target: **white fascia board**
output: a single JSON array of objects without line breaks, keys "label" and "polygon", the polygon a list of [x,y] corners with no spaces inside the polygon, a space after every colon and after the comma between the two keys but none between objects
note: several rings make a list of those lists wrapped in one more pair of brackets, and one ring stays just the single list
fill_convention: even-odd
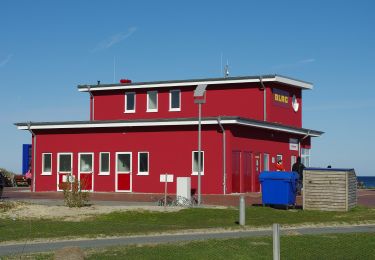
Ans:
[{"label": "white fascia board", "polygon": [[[33,130],[54,129],[67,129],[90,128],[100,128],[133,127],[156,126],[175,126],[194,125],[198,125],[198,120],[192,120],[188,121],[173,121],[137,122],[130,122],[108,123],[102,123],[94,124],[96,123],[86,124],[67,124],[45,125],[33,125],[29,128]],[[319,137],[320,135],[313,134],[300,130],[296,130],[288,129],[284,127],[280,126],[268,126],[261,123],[254,122],[250,122],[236,119],[229,119],[227,120],[220,120],[221,124],[236,124],[253,127],[278,131],[296,134],[302,135],[306,135],[314,137]],[[214,125],[218,124],[218,120],[203,120],[201,125]],[[28,130],[28,126],[18,126],[17,128],[20,130]]]},{"label": "white fascia board", "polygon": [[[276,75],[274,81],[290,85],[299,87],[305,89],[313,89],[313,84],[301,81],[288,78]],[[267,79],[266,79],[262,81],[267,81]]]},{"label": "white fascia board", "polygon": [[[145,84],[135,85],[137,84],[129,85],[122,85],[107,87],[100,87],[90,88],[90,91],[108,90],[129,89],[136,89],[151,88],[172,87],[188,86],[203,85],[205,84],[210,85],[221,84],[240,83],[259,82],[259,79],[234,79],[232,80],[225,80],[205,81],[201,81],[183,82],[171,83],[149,84]],[[80,88],[79,90],[80,92],[84,92],[88,91],[88,88]]]},{"label": "white fascia board", "polygon": [[[172,87],[191,86],[207,84],[208,85],[224,84],[241,83],[247,83],[260,82],[260,78],[253,78],[251,79],[243,79],[223,80],[203,81],[181,82],[172,83],[149,84],[142,84],[136,85],[138,84],[128,85],[121,85],[106,87],[100,87],[90,88],[90,91],[113,90],[117,90],[124,89],[129,90],[134,89],[153,88]],[[262,78],[262,82],[278,82],[298,87],[305,89],[312,89],[313,85],[309,83],[301,81],[295,80],[280,76],[275,75],[277,76],[270,78]],[[79,91],[82,92],[88,92],[88,87],[85,88],[80,88]]]}]

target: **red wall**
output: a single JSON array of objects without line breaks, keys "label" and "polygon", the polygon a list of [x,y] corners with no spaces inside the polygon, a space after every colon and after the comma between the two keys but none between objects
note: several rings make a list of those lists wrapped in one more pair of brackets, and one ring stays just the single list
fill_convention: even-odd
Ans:
[{"label": "red wall", "polygon": [[[249,128],[241,126],[237,126],[235,127],[231,127],[229,131],[231,140],[230,149],[231,150],[227,157],[227,164],[232,166],[232,160],[231,151],[248,152],[252,152],[253,154],[260,153],[260,171],[263,171],[264,167],[263,162],[263,154],[265,153],[269,154],[269,168],[271,171],[275,171],[276,155],[280,154],[283,155],[283,165],[286,171],[291,171],[291,155],[298,157],[298,151],[293,151],[289,149],[289,138],[293,138],[300,139],[300,136],[290,134],[259,129],[259,130]],[[227,177],[227,185],[229,193],[232,192],[232,176],[231,169]],[[301,140],[301,146],[304,148],[310,148],[310,137]],[[272,163],[272,157],[275,157],[275,163]],[[241,171],[243,171],[243,166],[241,162]]]},{"label": "red wall", "polygon": [[[125,90],[101,91],[92,92],[95,96],[94,114],[95,120],[113,120],[163,118],[176,118],[197,117],[198,109],[196,104],[194,104],[193,93],[195,86],[176,88],[181,90],[181,111],[169,111],[169,90],[172,88],[158,88],[158,112],[146,112],[147,100],[147,89],[135,90],[129,90],[129,92],[136,92],[136,113],[124,113],[125,101]],[[206,103],[202,107],[202,115],[206,117],[209,116],[239,116],[252,119],[263,120],[263,90],[259,89],[260,85],[256,83],[244,83],[240,84],[234,84],[209,86],[207,90]],[[297,113],[292,110],[291,102],[293,94],[297,95],[299,103],[301,100],[301,90],[283,85],[271,83],[265,83],[267,90],[267,119],[271,122],[275,122],[298,127],[302,126],[302,118],[301,108]],[[290,106],[286,108],[274,106],[272,102],[272,90],[273,86],[290,92]]]},{"label": "red wall", "polygon": [[[182,128],[168,127],[168,129],[154,128],[134,128],[121,130],[117,129],[87,130],[82,129],[72,130],[45,130],[37,132],[37,140],[36,191],[57,191],[57,153],[68,152],[73,152],[73,174],[76,175],[78,170],[78,153],[87,152],[94,153],[94,191],[115,191],[115,152],[132,152],[132,176],[133,188],[132,192],[164,193],[164,183],[160,183],[160,175],[165,173],[174,174],[174,182],[169,184],[168,191],[172,193],[176,192],[176,176],[192,177],[192,188],[197,188],[197,176],[192,176],[192,151],[197,149],[197,127],[186,127]],[[203,128],[202,137],[202,150],[205,151],[204,176],[202,176],[202,193],[209,194],[222,194],[222,134],[216,130],[216,125]],[[149,176],[137,176],[138,166],[138,151],[149,151]],[[99,152],[110,152],[110,176],[99,176]],[[42,176],[42,153],[52,153],[52,176]]]}]

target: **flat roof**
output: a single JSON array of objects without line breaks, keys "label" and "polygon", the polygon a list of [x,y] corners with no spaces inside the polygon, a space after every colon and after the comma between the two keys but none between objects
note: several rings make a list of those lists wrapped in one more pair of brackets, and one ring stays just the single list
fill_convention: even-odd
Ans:
[{"label": "flat roof", "polygon": [[255,82],[276,82],[303,89],[313,89],[313,84],[308,82],[280,75],[275,74],[273,75],[243,76],[238,77],[216,78],[191,79],[183,80],[156,81],[150,82],[140,82],[128,83],[120,84],[122,83],[110,84],[97,84],[89,85],[91,84],[78,85],[78,90],[82,92],[95,91],[107,90],[130,89],[155,88],[170,87],[192,86],[200,84],[206,84],[210,85],[225,84],[246,83]]},{"label": "flat roof", "polygon": [[[92,128],[106,128],[129,127],[139,127],[162,126],[173,126],[194,125],[198,125],[198,118],[175,118],[167,119],[147,119],[125,120],[105,120],[83,121],[72,121],[50,122],[29,122],[15,123],[18,129],[23,130],[66,129],[76,129],[81,128],[85,129]],[[256,120],[233,116],[224,116],[220,117],[208,117],[202,118],[202,125],[217,125],[219,118],[222,125],[239,125],[283,132],[307,136],[316,137],[321,136],[324,132],[309,129],[293,127],[280,124]]]}]

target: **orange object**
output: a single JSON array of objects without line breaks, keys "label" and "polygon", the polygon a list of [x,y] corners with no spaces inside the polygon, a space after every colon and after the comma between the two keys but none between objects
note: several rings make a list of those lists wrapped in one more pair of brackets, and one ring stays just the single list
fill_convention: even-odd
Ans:
[{"label": "orange object", "polygon": [[283,166],[282,162],[277,162],[276,166],[276,170],[279,171],[285,171],[285,170]]}]

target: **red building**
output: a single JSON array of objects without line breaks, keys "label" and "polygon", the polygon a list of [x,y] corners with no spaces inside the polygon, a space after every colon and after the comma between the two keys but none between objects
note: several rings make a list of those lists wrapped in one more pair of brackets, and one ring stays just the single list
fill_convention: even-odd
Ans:
[{"label": "red building", "polygon": [[[309,90],[313,88],[313,84],[277,75],[255,76],[170,81],[112,84],[78,85],[79,92],[88,92],[90,99],[90,121],[46,122],[16,123],[17,129],[28,130],[32,133],[34,185],[34,191],[57,191],[60,183],[66,181],[69,174],[81,180],[86,179],[86,189],[96,192],[113,192],[160,193],[164,192],[164,183],[160,183],[160,175],[167,173],[177,177],[191,177],[192,188],[197,188],[198,151],[198,105],[194,103],[194,91],[198,85],[207,84],[205,95],[206,103],[202,105],[202,194],[226,194],[242,192],[257,192],[260,188],[258,177],[261,170],[275,170],[276,160],[282,158],[285,169],[289,171],[297,156],[301,156],[305,165],[309,165],[311,144],[311,137],[320,136],[323,132],[302,128],[302,90]],[[176,185],[170,185],[169,192],[175,192]]]}]

